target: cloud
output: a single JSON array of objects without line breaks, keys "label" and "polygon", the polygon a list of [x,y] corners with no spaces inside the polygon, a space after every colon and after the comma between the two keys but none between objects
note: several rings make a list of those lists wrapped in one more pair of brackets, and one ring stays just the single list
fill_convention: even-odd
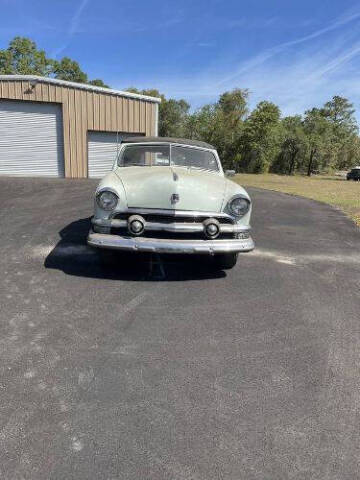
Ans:
[{"label": "cloud", "polygon": [[336,19],[329,25],[323,28],[317,30],[305,36],[303,36],[291,41],[285,42],[262,52],[251,59],[242,63],[238,68],[229,75],[223,77],[218,84],[219,87],[227,82],[236,78],[242,74],[260,65],[288,48],[302,44],[322,36],[325,34],[344,26],[360,18],[360,11],[350,11],[352,12],[347,12]]},{"label": "cloud", "polygon": [[81,0],[81,1],[74,13],[71,19],[68,30],[66,36],[66,41],[59,47],[52,52],[52,55],[55,59],[59,55],[70,45],[71,41],[78,29],[79,24],[83,11],[89,2],[91,0]]},{"label": "cloud", "polygon": [[82,0],[79,6],[75,12],[71,20],[70,25],[69,31],[69,35],[73,36],[76,31],[77,30],[81,15],[83,11],[87,4],[88,4],[89,0]]},{"label": "cloud", "polygon": [[259,100],[266,99],[272,101],[280,106],[284,115],[302,113],[313,106],[319,106],[336,94],[346,96],[356,104],[360,104],[360,84],[358,80],[360,72],[360,65],[357,59],[360,55],[360,11],[346,12],[328,25],[295,39],[265,50],[254,56],[236,64],[234,60],[238,53],[233,51],[233,57],[225,60],[220,57],[215,58],[212,66],[182,76],[166,74],[161,76],[147,77],[147,86],[152,85],[167,95],[188,100],[195,108],[207,103],[215,101],[222,92],[236,87],[249,88],[251,93],[250,101],[253,108]]}]

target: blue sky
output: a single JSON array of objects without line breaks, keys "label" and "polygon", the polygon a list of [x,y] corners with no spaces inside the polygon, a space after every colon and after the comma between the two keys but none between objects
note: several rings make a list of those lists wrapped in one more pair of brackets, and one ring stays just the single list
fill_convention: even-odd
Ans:
[{"label": "blue sky", "polygon": [[347,96],[355,104],[360,120],[360,4],[354,1],[264,0],[253,1],[227,0],[180,0],[176,1],[126,0],[0,0],[0,48],[4,48],[15,35],[29,36],[50,55],[59,58],[66,55],[78,61],[91,78],[101,78],[114,88],[122,89],[132,85],[140,88],[155,87],[167,95],[188,100],[194,108],[216,100],[219,94],[234,87],[248,88],[251,93],[251,107],[263,99],[272,100],[280,106],[284,114],[302,113],[306,108],[323,103],[335,94]]}]

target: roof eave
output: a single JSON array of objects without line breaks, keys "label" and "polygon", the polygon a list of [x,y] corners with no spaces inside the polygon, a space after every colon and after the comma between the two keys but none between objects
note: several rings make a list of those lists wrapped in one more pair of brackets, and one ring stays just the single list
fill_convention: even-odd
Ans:
[{"label": "roof eave", "polygon": [[0,81],[32,81],[52,84],[67,87],[80,89],[84,90],[93,91],[100,93],[130,98],[142,100],[154,103],[161,103],[161,98],[155,97],[129,92],[91,85],[61,80],[48,77],[44,77],[35,75],[0,75]]}]

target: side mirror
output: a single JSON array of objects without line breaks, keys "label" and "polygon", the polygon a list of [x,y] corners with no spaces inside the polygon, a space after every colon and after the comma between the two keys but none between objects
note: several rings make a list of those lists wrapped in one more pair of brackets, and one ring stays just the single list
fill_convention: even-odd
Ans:
[{"label": "side mirror", "polygon": [[235,175],[235,170],[225,170],[225,176],[230,177],[231,177]]}]

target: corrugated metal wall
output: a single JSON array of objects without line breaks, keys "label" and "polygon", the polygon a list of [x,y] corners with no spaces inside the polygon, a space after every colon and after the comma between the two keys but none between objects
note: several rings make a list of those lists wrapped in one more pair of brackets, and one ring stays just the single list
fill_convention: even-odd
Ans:
[{"label": "corrugated metal wall", "polygon": [[[112,167],[117,156],[119,144],[124,136],[124,134],[120,132],[121,133],[96,132],[92,131],[88,133],[88,178],[101,178],[111,171]],[[131,136],[132,134],[126,133],[125,135]]]},{"label": "corrugated metal wall", "polygon": [[65,176],[73,178],[83,178],[88,176],[87,153],[87,130],[98,131],[115,132],[117,131],[150,135],[155,135],[156,124],[157,104],[146,100],[123,97],[118,95],[86,90],[43,82],[39,82],[33,87],[29,81],[0,80],[0,99],[7,99],[49,102],[54,102],[62,104],[63,118]]}]

